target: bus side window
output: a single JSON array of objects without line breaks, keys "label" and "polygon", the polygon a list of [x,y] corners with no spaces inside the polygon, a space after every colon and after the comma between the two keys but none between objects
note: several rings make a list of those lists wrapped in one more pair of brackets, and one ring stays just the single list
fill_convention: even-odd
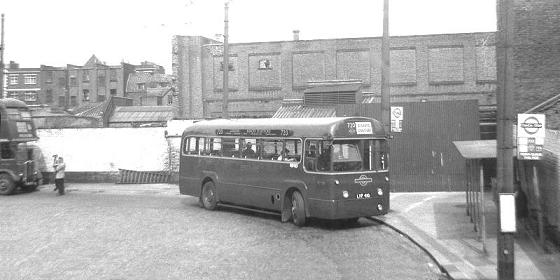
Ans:
[{"label": "bus side window", "polygon": [[298,139],[290,139],[285,141],[285,144],[284,149],[281,156],[283,157],[282,160],[287,161],[300,161],[301,159],[302,150],[301,141]]},{"label": "bus side window", "polygon": [[317,160],[318,154],[318,141],[314,140],[310,142],[309,140],[305,142],[305,161],[304,159],[305,168],[309,171],[316,171]]},{"label": "bus side window", "polygon": [[257,158],[256,145],[256,139],[252,138],[248,139],[242,139],[242,157],[245,158],[250,158],[255,159]]},{"label": "bus side window", "polygon": [[238,150],[239,144],[238,139],[228,138],[222,138],[222,155],[225,157],[239,157],[239,148]]},{"label": "bus side window", "polygon": [[265,160],[275,160],[278,158],[280,151],[282,147],[282,142],[278,140],[268,139],[263,139],[262,141],[261,158]]},{"label": "bus side window", "polygon": [[387,142],[383,140],[375,140],[374,143],[373,148],[374,152],[373,153],[375,170],[387,170],[388,168],[388,163],[387,146]]},{"label": "bus side window", "polygon": [[210,155],[213,156],[222,156],[222,151],[221,138],[211,138],[209,142],[210,150]]},{"label": "bus side window", "polygon": [[198,154],[197,147],[197,138],[195,137],[191,137],[189,138],[188,139],[188,143],[186,143],[185,152],[190,155],[193,155]]},{"label": "bus side window", "polygon": [[198,146],[199,155],[209,155],[210,148],[209,147],[209,141],[204,137],[199,137],[198,140],[199,141]]}]

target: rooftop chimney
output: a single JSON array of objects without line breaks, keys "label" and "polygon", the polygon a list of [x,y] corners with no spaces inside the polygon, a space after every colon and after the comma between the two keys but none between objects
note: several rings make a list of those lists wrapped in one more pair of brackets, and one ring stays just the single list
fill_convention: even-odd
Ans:
[{"label": "rooftop chimney", "polygon": [[9,63],[9,67],[7,68],[12,69],[17,69],[19,68],[19,64],[14,61],[10,61]]},{"label": "rooftop chimney", "polygon": [[297,30],[293,30],[293,40],[295,41],[299,41],[299,32],[301,31]]}]

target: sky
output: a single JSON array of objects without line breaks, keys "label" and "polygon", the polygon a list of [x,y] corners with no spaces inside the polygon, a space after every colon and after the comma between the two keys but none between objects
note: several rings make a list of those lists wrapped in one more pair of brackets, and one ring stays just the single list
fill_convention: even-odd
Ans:
[{"label": "sky", "polygon": [[[167,73],[171,73],[171,42],[174,35],[204,36],[215,39],[224,33],[224,0],[63,0],[2,0],[0,11],[5,17],[4,27],[5,63],[13,60],[23,67],[37,67],[41,65],[62,66],[68,64],[83,65],[94,54],[102,61],[110,65],[118,65],[122,61],[134,64],[149,60],[165,67]],[[300,40],[382,36],[383,12],[383,0],[229,0],[229,43],[292,40],[292,30],[300,30]],[[451,33],[485,32],[496,30],[496,0],[389,0],[389,32],[391,36]]]}]

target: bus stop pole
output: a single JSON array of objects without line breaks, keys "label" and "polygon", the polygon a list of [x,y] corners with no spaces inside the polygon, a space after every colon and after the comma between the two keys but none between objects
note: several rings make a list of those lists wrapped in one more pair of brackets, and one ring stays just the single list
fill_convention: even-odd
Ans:
[{"label": "bus stop pole", "polygon": [[383,21],[382,53],[382,70],[381,81],[381,109],[382,117],[381,115],[382,122],[384,126],[385,132],[388,136],[391,130],[390,117],[390,48],[389,25],[389,5],[388,0],[384,0]]},{"label": "bus stop pole", "polygon": [[229,74],[229,57],[228,34],[228,22],[229,24],[228,15],[228,3],[227,0],[224,4],[224,32],[223,39],[224,37],[223,50],[223,61],[222,65],[223,75],[223,85],[222,108],[222,118],[227,119],[229,118],[229,80],[228,82]]},{"label": "bus stop pole", "polygon": [[0,49],[0,98],[4,98],[4,67],[4,18],[4,14],[1,14],[1,28]]},{"label": "bus stop pole", "polygon": [[[514,12],[513,5],[514,1],[510,0],[497,0],[498,34],[497,54],[498,60],[498,88],[497,92],[498,130],[497,152],[498,164],[498,190],[501,194],[510,194],[514,193],[513,184],[513,117],[515,87],[514,80],[514,55],[513,51],[514,35]],[[498,222],[497,243],[498,279],[515,279],[514,258],[514,239],[513,232],[506,232],[502,231],[502,224],[501,215],[506,213],[501,213],[501,199],[498,199]],[[508,213],[508,219],[515,219],[515,213]]]}]

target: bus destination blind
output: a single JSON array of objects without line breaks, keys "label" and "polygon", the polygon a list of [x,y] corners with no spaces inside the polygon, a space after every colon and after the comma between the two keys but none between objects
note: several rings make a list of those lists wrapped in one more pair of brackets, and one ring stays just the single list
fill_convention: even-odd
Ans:
[{"label": "bus destination blind", "polygon": [[293,131],[285,129],[216,129],[216,135],[223,136],[250,136],[271,137],[287,137],[293,135]]}]

